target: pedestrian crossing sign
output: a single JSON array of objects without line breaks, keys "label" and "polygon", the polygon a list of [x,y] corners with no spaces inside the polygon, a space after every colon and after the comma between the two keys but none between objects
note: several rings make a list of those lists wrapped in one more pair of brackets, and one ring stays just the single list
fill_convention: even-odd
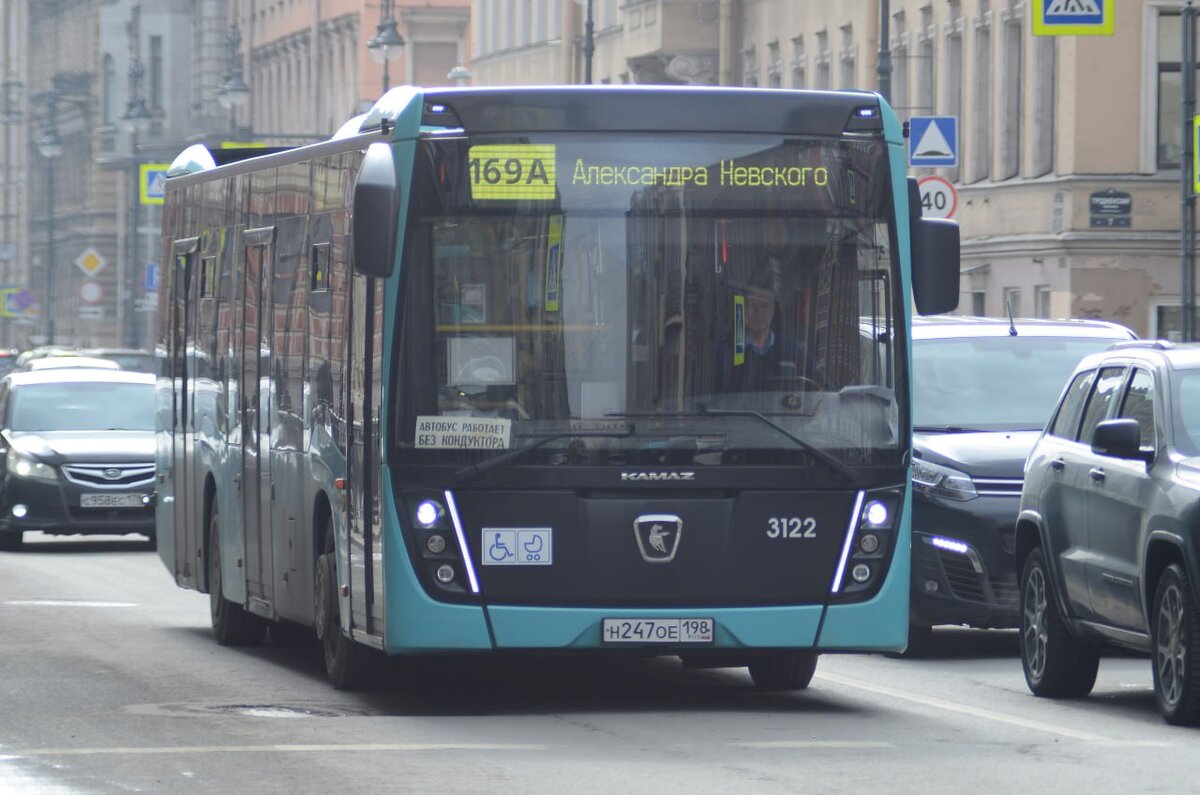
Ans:
[{"label": "pedestrian crossing sign", "polygon": [[141,163],[139,169],[140,203],[146,205],[163,204],[165,200],[165,182],[170,163]]},{"label": "pedestrian crossing sign", "polygon": [[957,116],[914,116],[909,119],[909,162],[912,167],[957,167],[958,161]]},{"label": "pedestrian crossing sign", "polygon": [[1037,0],[1033,3],[1032,26],[1034,36],[1077,35],[1114,35],[1115,0]]}]

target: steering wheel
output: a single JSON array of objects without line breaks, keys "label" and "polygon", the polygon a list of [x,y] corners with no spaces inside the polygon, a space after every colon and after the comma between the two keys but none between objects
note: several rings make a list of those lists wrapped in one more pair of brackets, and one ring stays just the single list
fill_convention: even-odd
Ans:
[{"label": "steering wheel", "polygon": [[793,376],[778,376],[765,379],[763,384],[767,391],[786,391],[790,390],[811,391],[824,391],[823,385],[811,378],[794,374]]}]

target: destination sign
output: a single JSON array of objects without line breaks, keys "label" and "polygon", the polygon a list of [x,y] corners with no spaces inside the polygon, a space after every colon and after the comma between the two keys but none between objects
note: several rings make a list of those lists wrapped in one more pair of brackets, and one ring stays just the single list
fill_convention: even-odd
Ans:
[{"label": "destination sign", "polygon": [[470,146],[468,154],[468,167],[472,200],[486,200],[554,199],[556,194],[555,144],[501,144]]},{"label": "destination sign", "polygon": [[[768,189],[821,187],[829,185],[831,176],[829,167],[806,165],[743,163],[733,159],[721,159],[716,165],[653,164],[590,162],[577,157],[570,167],[569,185],[580,187],[649,186],[685,187],[758,188]],[[468,174],[472,200],[554,200],[559,186],[555,144],[513,144],[471,145],[468,152]]]}]

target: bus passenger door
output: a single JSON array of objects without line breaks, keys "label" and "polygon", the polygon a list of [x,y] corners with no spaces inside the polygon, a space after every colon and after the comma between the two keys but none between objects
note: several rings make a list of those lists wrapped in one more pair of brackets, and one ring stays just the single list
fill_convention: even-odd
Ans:
[{"label": "bus passenger door", "polygon": [[270,614],[273,597],[273,569],[269,438],[270,426],[270,317],[268,311],[267,293],[273,249],[274,227],[248,230],[244,233],[245,258],[244,289],[242,293],[242,333],[238,342],[241,352],[238,363],[240,374],[240,421],[242,432],[241,498],[245,541],[247,604],[255,613]]},{"label": "bus passenger door", "polygon": [[198,248],[198,237],[175,241],[169,287],[171,299],[169,304],[167,364],[171,381],[170,434],[170,465],[161,484],[163,496],[170,495],[171,499],[162,501],[165,509],[171,511],[171,539],[157,538],[165,557],[164,543],[174,545],[173,570],[177,583],[192,585],[203,581],[203,572],[194,571],[195,551],[202,547],[194,532],[199,520],[190,520],[189,487],[192,466],[189,446],[187,349],[190,329],[188,321],[191,316],[190,285],[193,276]]},{"label": "bus passenger door", "polygon": [[347,359],[349,371],[346,381],[348,414],[347,429],[347,467],[349,486],[347,525],[349,529],[349,560],[352,626],[373,635],[381,635],[382,615],[378,610],[382,605],[377,589],[382,587],[381,563],[375,553],[379,545],[376,517],[378,513],[378,475],[375,427],[378,409],[378,345],[374,330],[380,321],[377,315],[377,294],[381,286],[377,280],[356,274],[352,278],[348,312]]}]

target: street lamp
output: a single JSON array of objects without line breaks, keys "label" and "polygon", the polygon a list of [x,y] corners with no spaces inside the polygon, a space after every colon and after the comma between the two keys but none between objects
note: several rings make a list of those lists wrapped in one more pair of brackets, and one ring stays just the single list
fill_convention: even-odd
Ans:
[{"label": "street lamp", "polygon": [[472,75],[469,69],[460,64],[453,67],[447,74],[447,79],[451,81],[457,86],[465,86]]},{"label": "street lamp", "polygon": [[575,0],[577,4],[585,5],[585,16],[584,35],[582,49],[584,60],[584,84],[592,84],[592,76],[593,58],[595,49],[593,7],[593,0]]},{"label": "street lamp", "polygon": [[54,207],[55,197],[54,193],[55,159],[62,155],[64,148],[58,132],[55,117],[57,110],[57,96],[52,93],[50,97],[50,110],[46,128],[36,142],[39,151],[46,160],[46,192],[47,200],[46,227],[47,257],[45,265],[45,282],[46,344],[50,345],[55,343],[55,294]]},{"label": "street lamp", "polygon": [[225,75],[225,81],[217,90],[218,100],[223,107],[230,110],[231,133],[236,134],[236,108],[246,103],[249,99],[250,89],[243,79],[242,59],[240,52],[241,36],[235,19],[231,24],[226,40],[227,58],[227,69]]},{"label": "street lamp", "polygon": [[381,20],[377,27],[375,36],[369,39],[366,45],[374,61],[383,65],[383,94],[389,90],[389,79],[388,62],[400,57],[405,44],[405,40],[398,31],[397,24],[393,16],[393,0],[381,0]]}]

